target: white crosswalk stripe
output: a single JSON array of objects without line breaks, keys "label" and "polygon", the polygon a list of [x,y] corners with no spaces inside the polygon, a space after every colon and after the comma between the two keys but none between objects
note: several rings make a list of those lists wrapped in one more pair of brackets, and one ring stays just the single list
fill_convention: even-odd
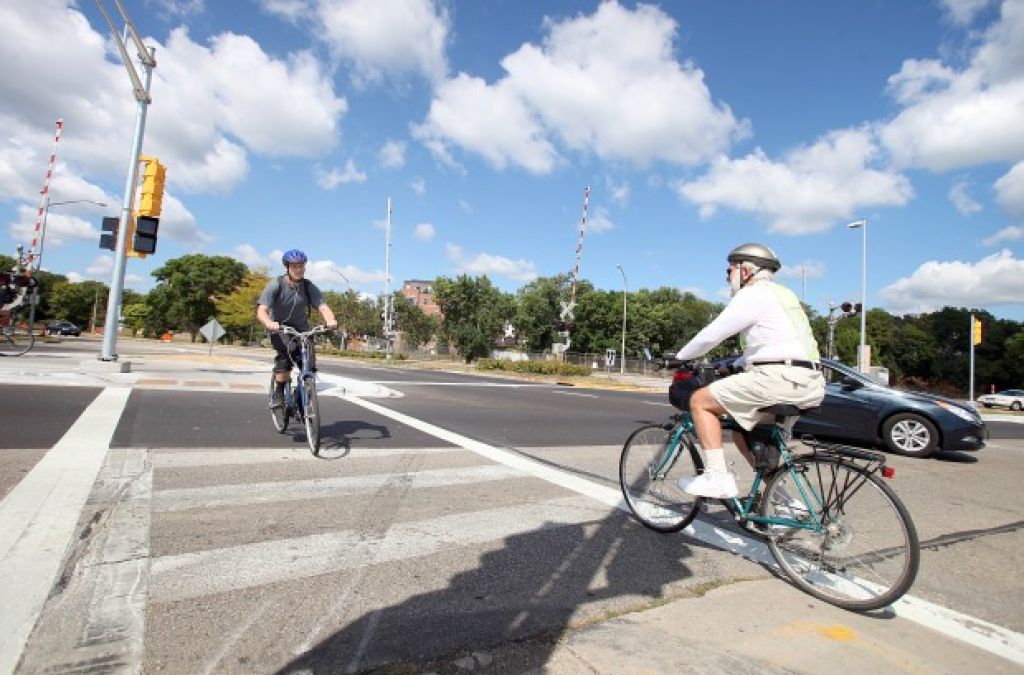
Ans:
[{"label": "white crosswalk stripe", "polygon": [[582,495],[489,510],[459,513],[425,520],[393,524],[381,538],[368,540],[364,532],[343,531],[156,558],[152,561],[150,584],[150,601],[168,602],[357,568],[371,562],[379,563],[429,555],[453,546],[473,545],[501,539],[522,532],[599,520],[607,516],[607,509]]},{"label": "white crosswalk stripe", "polygon": [[174,489],[157,491],[153,496],[153,512],[167,512],[203,508],[260,504],[355,495],[374,492],[397,480],[402,481],[412,488],[440,487],[488,481],[497,481],[524,475],[513,469],[499,465],[449,468],[395,474],[380,474],[323,478],[297,481],[253,483],[237,485]]}]

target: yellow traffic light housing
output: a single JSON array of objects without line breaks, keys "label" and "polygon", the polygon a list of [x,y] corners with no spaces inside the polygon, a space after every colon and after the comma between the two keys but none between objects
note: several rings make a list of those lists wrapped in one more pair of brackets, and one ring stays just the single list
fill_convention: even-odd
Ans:
[{"label": "yellow traffic light housing", "polygon": [[166,172],[166,167],[153,157],[141,156],[139,160],[145,162],[145,167],[143,172],[140,198],[137,211],[140,215],[149,217],[158,218],[161,212],[162,202]]},{"label": "yellow traffic light housing", "polygon": [[972,334],[972,344],[977,345],[982,342],[982,323],[976,319],[972,321],[974,321]]}]

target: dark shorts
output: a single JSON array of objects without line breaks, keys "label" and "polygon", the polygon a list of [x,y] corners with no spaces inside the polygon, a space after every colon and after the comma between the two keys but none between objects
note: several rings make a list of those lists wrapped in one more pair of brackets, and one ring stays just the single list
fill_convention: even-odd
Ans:
[{"label": "dark shorts", "polygon": [[[290,372],[293,366],[301,367],[301,348],[299,339],[290,335],[283,335],[280,333],[272,333],[270,336],[271,345],[276,350],[273,372]],[[315,359],[311,366],[315,371]]]}]

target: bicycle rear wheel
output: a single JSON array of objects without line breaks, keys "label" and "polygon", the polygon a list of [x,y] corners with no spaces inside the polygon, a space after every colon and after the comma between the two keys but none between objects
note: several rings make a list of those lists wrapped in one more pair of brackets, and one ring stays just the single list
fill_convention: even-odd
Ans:
[{"label": "bicycle rear wheel", "polygon": [[19,356],[29,351],[34,343],[34,337],[31,328],[27,320],[27,312],[14,312],[8,317],[0,320],[0,356]]},{"label": "bicycle rear wheel", "polygon": [[303,380],[304,406],[304,420],[308,444],[313,454],[318,456],[321,440],[321,433],[319,410],[315,378],[308,377]]},{"label": "bicycle rear wheel", "polygon": [[815,597],[848,610],[867,611],[887,606],[901,597],[913,584],[920,562],[920,547],[915,527],[905,507],[892,490],[875,474],[839,458],[810,457],[797,459],[793,464],[799,487],[792,474],[783,466],[767,479],[760,515],[810,521],[800,488],[804,491],[821,523],[817,531],[793,527],[773,526],[768,536],[769,548],[779,564],[798,587]]},{"label": "bicycle rear wheel", "polygon": [[704,469],[700,454],[683,442],[669,448],[672,432],[659,425],[648,425],[635,430],[626,442],[621,453],[619,470],[620,484],[625,501],[636,518],[647,527],[661,533],[677,532],[691,523],[698,513],[702,499],[686,494],[675,485],[680,477],[694,474]]},{"label": "bicycle rear wheel", "polygon": [[[271,407],[270,410],[274,427],[278,433],[284,433],[287,428],[289,420],[289,406],[290,396],[289,385],[286,383],[283,394],[283,405],[279,407]],[[271,377],[268,395],[268,404],[272,404],[276,383],[275,377],[272,373]]]}]

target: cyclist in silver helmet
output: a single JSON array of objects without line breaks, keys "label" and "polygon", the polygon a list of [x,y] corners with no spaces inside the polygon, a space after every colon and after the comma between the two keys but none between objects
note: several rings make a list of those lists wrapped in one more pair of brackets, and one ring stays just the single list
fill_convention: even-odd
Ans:
[{"label": "cyclist in silver helmet", "polygon": [[[706,471],[699,476],[682,478],[677,485],[688,494],[711,498],[729,498],[737,495],[735,477],[726,467],[719,416],[728,413],[745,431],[771,419],[757,409],[780,403],[806,408],[818,406],[824,397],[825,383],[819,368],[819,351],[805,312],[794,293],[774,280],[774,275],[782,266],[772,249],[760,244],[747,242],[728,253],[727,277],[733,297],[725,309],[678,352],[677,359],[688,360],[702,356],[729,337],[740,333],[743,354],[732,366],[745,370],[730,377],[720,379],[694,392],[690,400],[690,412],[706,456]],[[753,459],[740,434],[734,432],[733,439],[748,462],[753,463]]]},{"label": "cyclist in silver helmet", "polygon": [[268,283],[261,294],[257,308],[257,318],[271,334],[271,344],[276,352],[274,368],[276,386],[271,405],[275,407],[283,406],[283,389],[289,379],[293,363],[301,364],[300,347],[298,340],[285,341],[279,332],[281,325],[286,325],[301,331],[309,331],[308,316],[310,309],[315,308],[320,312],[327,327],[334,330],[338,325],[332,310],[323,300],[320,289],[305,277],[305,270],[308,259],[303,250],[291,249],[282,254],[282,262],[287,272]]}]

